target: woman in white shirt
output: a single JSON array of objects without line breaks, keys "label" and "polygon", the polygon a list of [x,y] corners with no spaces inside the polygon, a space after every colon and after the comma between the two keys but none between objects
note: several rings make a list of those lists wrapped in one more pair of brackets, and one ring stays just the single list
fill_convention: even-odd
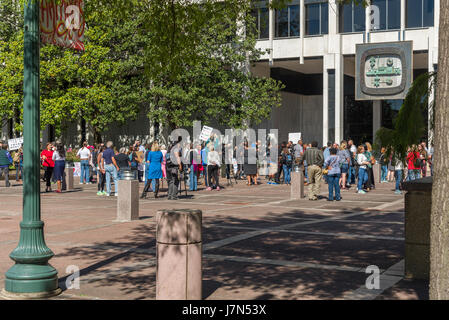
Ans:
[{"label": "woman in white shirt", "polygon": [[[208,167],[207,165],[208,175],[208,185],[209,185],[207,189],[209,191],[216,188],[217,191],[220,190],[219,183],[219,168],[221,165],[221,160],[219,155],[217,151],[214,150],[214,148],[213,144],[209,144],[209,151],[207,159]],[[215,185],[212,185],[212,177],[214,180]]]},{"label": "woman in white shirt", "polygon": [[55,192],[59,193],[63,192],[61,190],[61,180],[62,182],[65,166],[65,156],[66,154],[64,146],[60,143],[58,143],[52,157],[53,162],[54,161],[55,165],[53,173],[54,179],[57,180],[57,184],[58,188]]},{"label": "woman in white shirt", "polygon": [[91,152],[89,148],[87,147],[89,143],[85,142],[84,142],[82,148],[78,150],[77,156],[80,158],[81,162],[80,164],[81,168],[80,184],[84,184],[89,183],[90,172],[90,168],[89,164],[91,159]]},{"label": "woman in white shirt", "polygon": [[365,155],[365,149],[363,145],[362,145],[358,147],[357,162],[359,166],[358,177],[358,193],[364,194],[366,193],[363,189],[363,185],[368,181],[368,177],[367,166],[370,163],[368,159]]}]

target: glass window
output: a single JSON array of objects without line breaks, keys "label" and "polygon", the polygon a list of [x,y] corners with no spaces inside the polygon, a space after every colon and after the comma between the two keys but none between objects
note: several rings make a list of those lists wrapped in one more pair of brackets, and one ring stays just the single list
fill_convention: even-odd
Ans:
[{"label": "glass window", "polygon": [[289,6],[290,24],[290,36],[298,36],[300,35],[299,31],[300,25],[300,16],[299,5],[292,5],[294,6]]},{"label": "glass window", "polygon": [[315,35],[320,33],[320,5],[318,4],[311,4],[306,6],[306,34],[309,35]]},{"label": "glass window", "polygon": [[354,32],[360,32],[365,31],[365,8],[362,4],[357,5],[353,3],[348,4],[340,5],[340,18],[339,16],[340,27],[339,28],[341,33]]},{"label": "glass window", "polygon": [[264,39],[269,38],[269,12],[268,8],[255,8],[251,10],[250,15],[254,18],[256,31],[257,35],[258,39]]},{"label": "glass window", "polygon": [[275,37],[292,37],[299,36],[300,26],[300,9],[299,5],[291,5],[279,10],[276,10],[275,15]]},{"label": "glass window", "polygon": [[393,29],[400,29],[401,13],[401,0],[388,0],[388,17],[387,21],[388,25],[388,29],[392,30]]},{"label": "glass window", "polygon": [[378,25],[373,17],[372,24],[372,30],[387,30],[400,29],[400,18],[401,20],[400,11],[400,4],[401,0],[372,0],[372,5],[379,7],[379,21]]},{"label": "glass window", "polygon": [[434,0],[407,0],[406,19],[406,28],[412,28],[429,27],[434,26]]},{"label": "glass window", "polygon": [[321,6],[321,34],[328,34],[328,27],[329,23],[328,16],[328,3],[322,3]]},{"label": "glass window", "polygon": [[366,14],[365,7],[361,5],[357,5],[353,4],[354,10],[353,9],[354,15],[354,28],[353,32],[358,32],[365,31],[366,27],[366,23],[365,18]]},{"label": "glass window", "polygon": [[430,27],[434,26],[434,0],[423,0],[423,27]]},{"label": "glass window", "polygon": [[269,38],[269,9],[267,8],[260,8],[259,11],[259,30],[260,38],[263,39]]},{"label": "glass window", "polygon": [[306,5],[306,22],[305,20],[306,28],[306,35],[328,34],[328,3],[316,3],[314,4],[310,4]]},{"label": "glass window", "polygon": [[[376,6],[379,10],[379,20],[377,21],[375,17],[371,15],[371,30],[386,30],[387,28],[386,20],[387,18],[387,0],[372,0],[371,3],[372,6]],[[376,11],[372,11],[371,13],[372,14]]]},{"label": "glass window", "polygon": [[421,27],[422,25],[422,0],[407,0],[407,11],[406,24],[407,28],[414,28]]},{"label": "glass window", "polygon": [[346,4],[340,6],[340,32],[343,33],[352,32],[352,4]]},{"label": "glass window", "polygon": [[288,37],[289,28],[288,25],[288,17],[289,19],[288,12],[288,7],[278,10],[276,10],[275,29],[275,36],[278,37]]}]

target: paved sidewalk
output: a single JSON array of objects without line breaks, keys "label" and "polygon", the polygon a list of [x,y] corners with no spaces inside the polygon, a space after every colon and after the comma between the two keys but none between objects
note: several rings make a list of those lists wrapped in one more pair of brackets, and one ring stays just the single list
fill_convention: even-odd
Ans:
[{"label": "paved sidewalk", "polygon": [[[117,198],[96,195],[96,185],[76,185],[76,191],[61,194],[42,193],[42,219],[45,223],[45,240],[56,256],[49,261],[58,270],[61,288],[65,288],[65,281],[70,272],[67,266],[76,265],[81,269],[80,290],[67,290],[57,299],[155,299],[155,227],[154,216],[159,208],[193,208],[203,210],[203,299],[428,299],[427,283],[403,280],[404,238],[404,207],[403,196],[393,194],[394,184],[378,184],[377,189],[365,195],[356,194],[354,190],[342,191],[343,200],[339,202],[327,202],[327,185],[322,186],[322,198],[318,201],[290,200],[289,186],[267,185],[262,178],[263,185],[247,187],[243,180],[234,186],[215,191],[199,190],[177,201],[166,200],[166,182],[159,199],[140,200],[140,220],[131,222],[115,222]],[[4,287],[4,275],[14,262],[8,256],[17,245],[22,211],[22,185],[5,188],[0,183],[0,287]],[[381,290],[366,290],[366,268],[371,265],[379,266],[381,274]]]}]

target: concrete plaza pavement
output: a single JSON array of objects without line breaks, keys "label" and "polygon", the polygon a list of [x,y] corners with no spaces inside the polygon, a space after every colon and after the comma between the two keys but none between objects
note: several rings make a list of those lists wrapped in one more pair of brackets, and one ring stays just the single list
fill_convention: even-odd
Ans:
[{"label": "concrete plaza pavement", "polygon": [[[206,191],[203,184],[198,192],[189,192],[176,201],[166,199],[166,181],[158,199],[140,200],[140,219],[132,222],[115,222],[117,197],[96,196],[97,185],[81,185],[76,182],[74,191],[62,193],[41,193],[42,219],[45,223],[45,239],[48,246],[56,254],[49,262],[58,270],[61,288],[66,289],[66,279],[73,271],[69,266],[77,266],[80,270],[80,289],[65,290],[57,299],[155,299],[155,216],[158,209],[184,208],[201,209],[203,213],[203,299],[265,299],[428,299],[427,282],[403,280],[404,252],[404,196],[393,194],[394,183],[378,184],[376,189],[364,195],[356,194],[354,190],[342,191],[343,200],[339,202],[327,202],[327,185],[322,184],[322,199],[315,201],[290,199],[290,187],[285,185],[268,185],[263,178],[260,186],[247,186],[243,180],[231,187],[222,179],[223,190]],[[5,272],[14,264],[9,255],[17,245],[22,211],[22,186],[12,181],[13,187],[5,188],[2,180],[0,187],[0,288],[4,287]],[[367,290],[365,283],[369,275],[365,273],[367,266],[376,266],[381,270],[380,290]],[[43,183],[40,190],[46,190]]]}]

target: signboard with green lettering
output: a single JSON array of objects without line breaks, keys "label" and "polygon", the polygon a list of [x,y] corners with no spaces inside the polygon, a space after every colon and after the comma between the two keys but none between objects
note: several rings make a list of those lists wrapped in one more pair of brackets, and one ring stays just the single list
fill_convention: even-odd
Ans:
[{"label": "signboard with green lettering", "polygon": [[365,44],[357,45],[356,52],[356,100],[373,100],[396,99],[404,99],[412,82],[413,67],[412,46],[412,41],[406,41],[404,42],[383,43],[375,44]]}]

